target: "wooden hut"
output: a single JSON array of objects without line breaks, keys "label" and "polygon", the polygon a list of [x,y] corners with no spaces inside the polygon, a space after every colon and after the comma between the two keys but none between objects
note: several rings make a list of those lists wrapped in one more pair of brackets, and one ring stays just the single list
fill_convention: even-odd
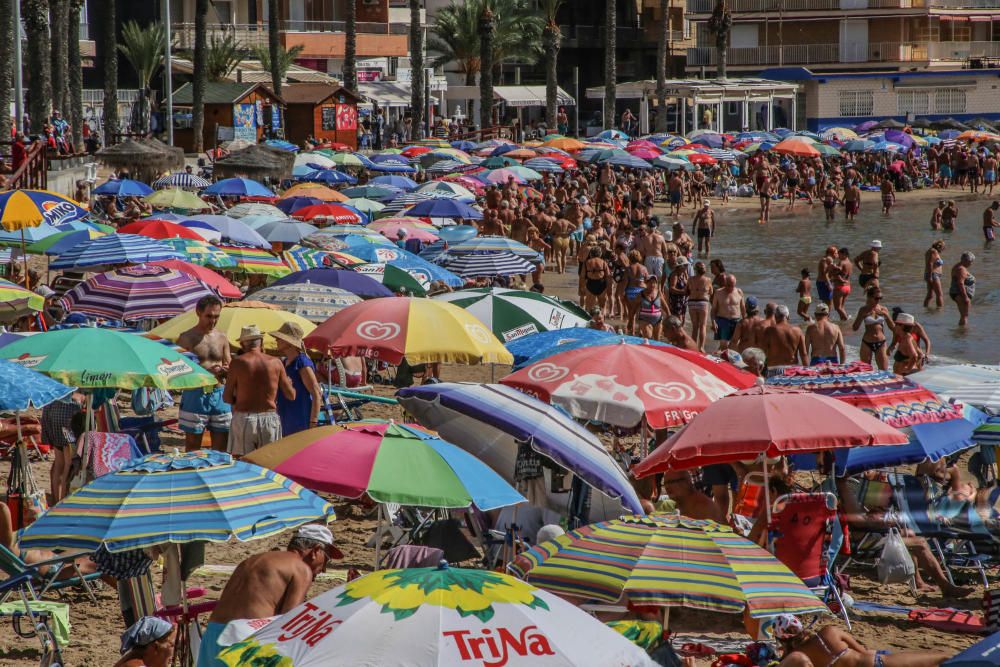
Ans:
[{"label": "wooden hut", "polygon": [[[261,83],[231,82],[207,82],[204,98],[204,118],[203,138],[205,150],[214,149],[216,145],[235,138],[257,143],[267,136],[272,128],[281,128],[284,124],[282,110],[283,100]],[[189,153],[194,151],[194,135],[191,127],[175,127],[175,143]],[[180,108],[191,107],[193,103],[193,88],[189,82],[174,92],[174,106]]]},{"label": "wooden hut", "polygon": [[321,83],[297,83],[285,85],[282,90],[287,120],[285,133],[288,140],[301,146],[310,135],[321,142],[339,142],[357,149],[358,105],[364,101],[356,94],[345,88]]}]

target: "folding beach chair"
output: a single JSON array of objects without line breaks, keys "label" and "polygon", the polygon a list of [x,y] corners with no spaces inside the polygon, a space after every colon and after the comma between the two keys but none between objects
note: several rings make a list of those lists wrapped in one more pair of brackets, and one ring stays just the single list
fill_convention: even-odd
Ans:
[{"label": "folding beach chair", "polygon": [[830,604],[831,598],[836,604],[837,610],[850,630],[850,623],[847,612],[836,583],[829,569],[829,551],[833,525],[837,508],[837,497],[830,493],[795,493],[781,496],[773,504],[771,519],[768,529],[769,546],[773,554],[815,592],[821,593],[825,603]]},{"label": "folding beach chair", "polygon": [[[0,582],[0,600],[5,600],[16,595],[24,608],[2,614],[11,616],[14,633],[23,638],[37,637],[41,644],[41,652],[40,667],[62,667],[63,660],[56,635],[52,628],[54,620],[50,611],[37,608],[38,599],[32,583],[40,573],[29,570]],[[22,623],[26,617],[31,625],[31,630],[25,630]]]},{"label": "folding beach chair", "polygon": [[[75,561],[78,557],[89,555],[85,552],[78,552],[70,554],[62,554],[50,559],[29,565],[18,556],[0,544],[0,570],[13,579],[22,575],[29,575],[33,595],[36,588],[39,597],[50,591],[60,591],[70,588],[82,588],[93,603],[97,602],[91,582],[101,577],[101,573],[84,574]],[[4,602],[14,591],[13,589],[0,594],[0,602]],[[57,578],[66,571],[71,571],[74,575],[61,579]],[[46,568],[44,575],[41,570]]]}]

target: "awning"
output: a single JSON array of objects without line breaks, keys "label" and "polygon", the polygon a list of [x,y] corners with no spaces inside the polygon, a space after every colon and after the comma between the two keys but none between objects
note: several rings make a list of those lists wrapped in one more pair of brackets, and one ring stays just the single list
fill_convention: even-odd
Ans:
[{"label": "awning", "polygon": [[[515,85],[513,86],[494,86],[494,95],[511,107],[530,107],[535,106],[546,107],[546,86],[533,86]],[[576,104],[574,98],[561,88],[557,88],[557,96],[556,101],[558,105],[572,106]]]},{"label": "awning", "polygon": [[369,101],[376,102],[383,107],[409,107],[411,103],[411,88],[409,83],[393,82],[366,82],[358,84],[360,94]]}]

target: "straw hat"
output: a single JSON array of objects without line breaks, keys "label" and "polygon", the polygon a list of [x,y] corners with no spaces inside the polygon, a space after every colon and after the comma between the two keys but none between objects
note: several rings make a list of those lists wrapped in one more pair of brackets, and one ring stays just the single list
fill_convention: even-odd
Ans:
[{"label": "straw hat", "polygon": [[248,326],[242,327],[240,335],[238,339],[241,343],[245,341],[263,339],[264,335],[255,324]]},{"label": "straw hat", "polygon": [[293,322],[286,322],[276,331],[270,332],[270,335],[277,339],[284,341],[297,348],[304,349],[303,337],[304,333],[303,329],[297,324]]}]

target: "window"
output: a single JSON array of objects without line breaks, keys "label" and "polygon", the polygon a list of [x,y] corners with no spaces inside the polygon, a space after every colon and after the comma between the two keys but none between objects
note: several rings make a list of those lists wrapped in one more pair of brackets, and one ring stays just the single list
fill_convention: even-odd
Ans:
[{"label": "window", "polygon": [[966,91],[961,89],[951,88],[946,88],[935,91],[934,112],[941,114],[957,114],[966,112]]},{"label": "window", "polygon": [[873,115],[874,107],[874,95],[873,91],[840,91],[839,96],[839,115],[842,117],[856,117],[869,116]]},{"label": "window", "polygon": [[930,110],[930,92],[926,90],[897,90],[897,115],[904,115],[909,114],[922,115],[927,114]]}]

